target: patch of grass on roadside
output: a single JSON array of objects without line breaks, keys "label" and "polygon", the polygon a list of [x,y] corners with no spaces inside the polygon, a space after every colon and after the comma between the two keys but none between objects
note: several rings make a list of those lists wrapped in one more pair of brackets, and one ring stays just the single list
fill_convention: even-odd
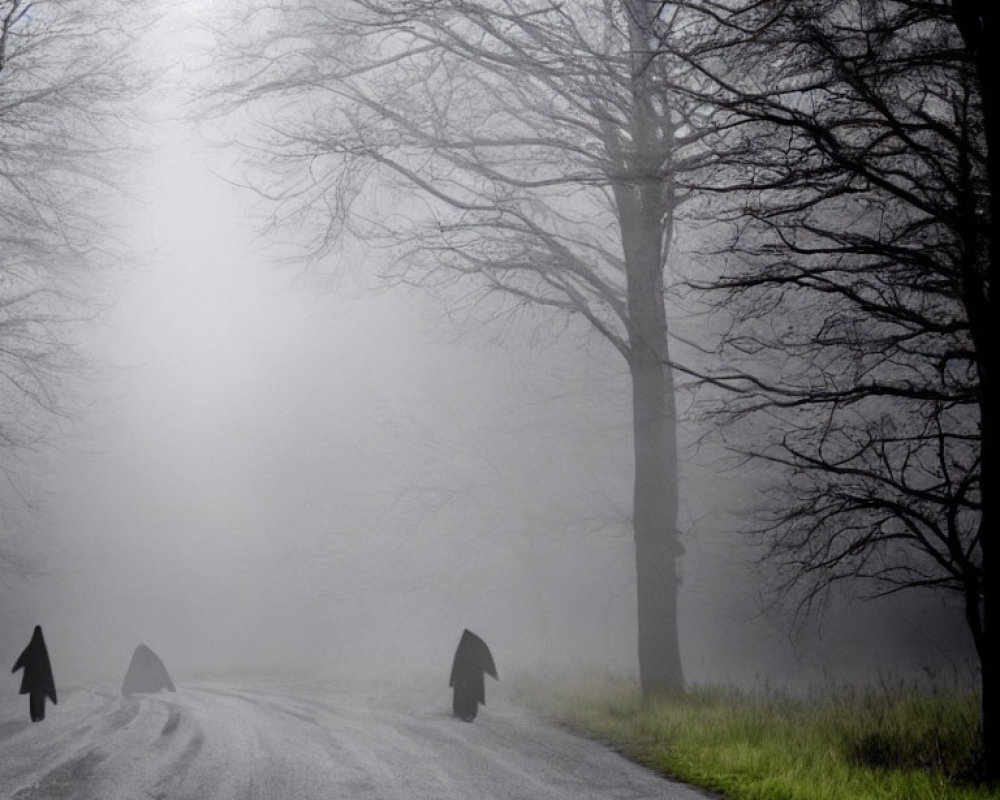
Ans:
[{"label": "patch of grass on roadside", "polygon": [[602,685],[552,691],[526,682],[518,689],[518,699],[560,723],[609,744],[640,763],[680,779],[739,800],[983,800],[996,796],[987,789],[962,780],[974,761],[977,745],[978,698],[972,693],[894,689],[870,690],[843,689],[801,698],[777,692],[751,693],[728,689],[702,688],[645,701],[635,689],[616,689],[606,681]]}]

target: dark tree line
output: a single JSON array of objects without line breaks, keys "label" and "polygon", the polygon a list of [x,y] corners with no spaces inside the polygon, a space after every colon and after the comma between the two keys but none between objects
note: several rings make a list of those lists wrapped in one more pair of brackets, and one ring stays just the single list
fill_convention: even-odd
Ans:
[{"label": "dark tree line", "polygon": [[741,6],[701,4],[717,25],[715,45],[707,45],[698,62],[713,82],[709,94],[732,124],[715,142],[715,170],[707,189],[734,230],[718,279],[707,285],[709,303],[722,304],[733,325],[717,346],[718,364],[703,374],[711,385],[724,388],[723,414],[756,426],[758,435],[741,447],[752,459],[777,467],[780,477],[758,520],[767,558],[807,604],[836,582],[848,581],[875,596],[916,588],[942,590],[960,598],[981,665],[983,764],[994,779],[1000,769],[995,544],[998,397],[994,303],[1000,161],[991,34],[997,31],[991,3],[821,0],[809,3],[767,0]]}]

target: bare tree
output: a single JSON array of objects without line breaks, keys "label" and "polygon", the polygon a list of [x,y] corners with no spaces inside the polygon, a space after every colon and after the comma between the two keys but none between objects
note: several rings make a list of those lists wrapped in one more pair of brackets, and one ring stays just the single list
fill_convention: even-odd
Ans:
[{"label": "bare tree", "polygon": [[109,257],[110,250],[103,238],[111,233],[103,202],[116,187],[118,159],[128,144],[122,103],[142,81],[145,73],[129,60],[128,44],[142,31],[128,5],[110,0],[101,3],[0,0],[0,447],[5,455],[0,470],[9,480],[18,481],[20,466],[11,463],[17,448],[32,446],[45,436],[53,420],[65,411],[59,378],[73,362],[68,329],[83,313],[82,275]]},{"label": "bare tree", "polygon": [[982,668],[984,764],[994,778],[1000,766],[994,532],[998,464],[995,290],[1000,179],[994,60],[985,44],[997,25],[989,3],[824,0],[805,4],[776,0],[717,8],[728,64],[721,70],[717,53],[701,60],[702,69],[716,78],[712,94],[737,124],[720,144],[715,187],[741,199],[728,210],[735,230],[727,269],[714,285],[710,303],[723,298],[735,324],[719,345],[724,367],[705,376],[713,385],[733,390],[725,410],[766,434],[745,449],[755,459],[781,468],[785,480],[765,506],[762,529],[770,559],[784,568],[787,589],[803,589],[806,603],[840,581],[862,582],[874,596],[917,588],[946,591],[960,598]]},{"label": "bare tree", "polygon": [[624,357],[632,377],[635,457],[634,530],[638,598],[640,675],[644,692],[681,688],[683,679],[677,634],[678,470],[674,385],[670,362],[664,280],[679,208],[688,195],[681,178],[700,164],[701,107],[669,89],[692,72],[677,59],[652,57],[666,41],[683,40],[690,21],[680,13],[663,14],[660,3],[637,0],[591,0],[570,4],[530,0],[359,0],[338,4],[296,3],[264,6],[241,20],[241,29],[267,32],[255,45],[228,43],[241,77],[225,88],[239,108],[255,107],[270,132],[254,144],[265,172],[255,185],[276,201],[276,222],[309,225],[314,254],[327,255],[346,228],[365,240],[393,248],[392,278],[426,286],[463,286],[477,302],[487,297],[507,312],[530,307],[557,315],[580,315]]}]

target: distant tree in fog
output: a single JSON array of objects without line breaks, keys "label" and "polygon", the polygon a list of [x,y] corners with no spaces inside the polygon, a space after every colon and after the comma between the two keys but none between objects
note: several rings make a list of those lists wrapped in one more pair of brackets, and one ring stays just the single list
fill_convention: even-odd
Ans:
[{"label": "distant tree in fog", "polygon": [[[45,436],[53,419],[64,411],[58,378],[72,362],[67,327],[86,313],[77,290],[83,273],[106,258],[106,237],[109,232],[101,203],[115,187],[117,159],[125,143],[122,102],[140,81],[141,71],[128,57],[128,44],[139,31],[129,4],[112,0],[97,2],[0,0],[0,474],[17,483],[19,468],[12,460],[14,449],[31,445]],[[0,538],[0,562],[16,566],[12,554]]]},{"label": "distant tree in fog", "polygon": [[[265,4],[241,18],[220,62],[240,75],[222,93],[240,113],[256,114],[265,133],[253,145],[261,170],[249,179],[275,201],[275,222],[303,226],[315,256],[329,255],[344,231],[392,250],[391,278],[423,286],[452,286],[477,302],[489,296],[493,309],[537,308],[555,315],[580,315],[624,357],[632,378],[635,457],[634,535],[637,570],[640,674],[646,692],[684,685],[677,638],[678,468],[674,382],[670,363],[664,277],[680,208],[689,195],[683,177],[701,166],[705,105],[673,91],[674,81],[694,80],[695,74],[669,52],[690,36],[692,19],[646,0],[582,0],[572,3],[518,0],[358,0],[354,2]],[[246,31],[260,31],[259,40],[239,41]]]},{"label": "distant tree in fog", "polygon": [[717,78],[710,95],[738,123],[718,149],[715,189],[738,201],[727,209],[735,231],[726,269],[708,294],[712,306],[722,299],[733,325],[718,347],[723,366],[708,381],[728,390],[724,411],[753,431],[743,448],[756,463],[776,466],[784,479],[763,502],[760,530],[770,562],[783,568],[785,587],[809,603],[834,584],[848,582],[877,596],[915,588],[938,590],[960,597],[982,666],[984,761],[995,777],[1000,767],[1000,684],[997,636],[996,510],[1000,442],[997,350],[996,267],[1000,251],[1000,122],[996,13],[989,2],[871,2],[766,0],[718,10],[724,58],[705,57],[701,65]]}]

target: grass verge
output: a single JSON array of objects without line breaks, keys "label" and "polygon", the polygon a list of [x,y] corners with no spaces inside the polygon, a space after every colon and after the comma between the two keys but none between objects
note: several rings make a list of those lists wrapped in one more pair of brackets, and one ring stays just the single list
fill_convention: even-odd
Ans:
[{"label": "grass verge", "polygon": [[978,705],[974,693],[896,689],[868,690],[841,689],[799,698],[776,692],[751,693],[728,689],[700,688],[677,695],[644,700],[635,689],[618,689],[607,681],[582,688],[549,688],[523,681],[517,690],[518,700],[572,729],[602,741],[650,768],[737,800],[985,800],[998,795],[965,779],[976,756]]}]

